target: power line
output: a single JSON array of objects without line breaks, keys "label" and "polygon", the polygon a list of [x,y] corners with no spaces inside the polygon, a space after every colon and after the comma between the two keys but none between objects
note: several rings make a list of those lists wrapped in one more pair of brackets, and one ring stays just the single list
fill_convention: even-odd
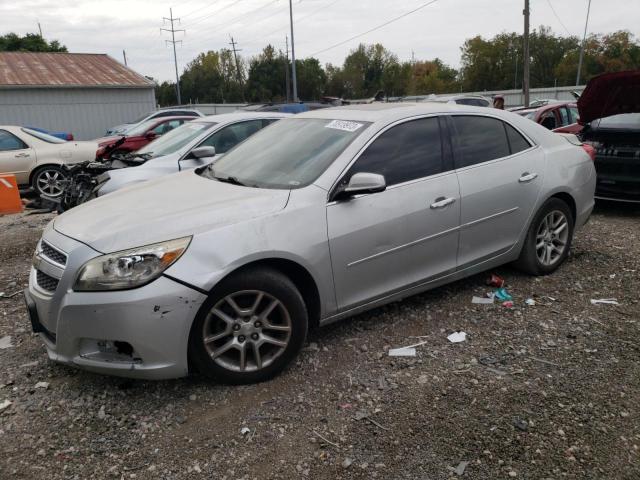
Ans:
[{"label": "power line", "polygon": [[321,53],[331,50],[335,48],[367,34],[371,33],[397,21],[429,6],[437,2],[439,0],[431,0],[410,11],[396,17],[366,31],[362,33],[353,36],[345,40],[318,51],[311,54],[312,57]]},{"label": "power line", "polygon": [[188,26],[192,26],[198,23],[200,23],[204,20],[213,16],[233,6],[244,0],[237,0],[211,13],[195,19],[190,23],[186,25]]},{"label": "power line", "polygon": [[[334,0],[334,1],[320,8],[319,8],[300,18],[295,20],[295,23],[298,24],[321,11],[331,7],[332,6],[342,0]],[[286,29],[288,28],[288,24],[287,26],[278,27],[278,28],[261,36],[264,37],[263,38]]]},{"label": "power line", "polygon": [[568,28],[566,26],[561,19],[557,13],[551,2],[551,0],[547,0],[547,2],[553,13],[556,18],[561,25],[570,36],[572,35]]},{"label": "power line", "polygon": [[209,8],[219,2],[219,0],[213,0],[212,2],[207,5],[203,6],[205,7],[200,7],[194,10],[193,10],[186,14],[182,15],[182,18],[184,18],[193,14]]}]

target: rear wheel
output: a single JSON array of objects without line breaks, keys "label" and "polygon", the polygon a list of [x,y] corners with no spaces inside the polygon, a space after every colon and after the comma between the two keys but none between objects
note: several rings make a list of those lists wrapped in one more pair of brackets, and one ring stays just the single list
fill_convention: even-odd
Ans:
[{"label": "rear wheel", "polygon": [[565,260],[569,252],[572,241],[574,229],[574,221],[572,213],[568,205],[563,201],[557,198],[551,198],[543,205],[534,218],[528,231],[522,251],[515,265],[520,269],[533,275],[545,275],[554,272]]},{"label": "rear wheel", "polygon": [[61,196],[65,188],[67,177],[61,167],[54,165],[49,165],[40,167],[33,173],[31,185],[38,195],[44,195],[55,198]]},{"label": "rear wheel", "polygon": [[303,298],[291,280],[276,270],[264,268],[256,268],[235,274],[223,281],[205,303],[199,313],[190,333],[189,352],[191,361],[200,373],[223,383],[240,384],[260,382],[272,378],[283,370],[295,357],[304,343],[308,326],[308,316]]}]

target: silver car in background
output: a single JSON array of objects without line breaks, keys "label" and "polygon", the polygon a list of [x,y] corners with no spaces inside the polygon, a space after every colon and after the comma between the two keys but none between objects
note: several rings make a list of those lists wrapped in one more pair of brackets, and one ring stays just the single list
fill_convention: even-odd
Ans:
[{"label": "silver car in background", "polygon": [[144,163],[133,167],[111,170],[100,177],[96,192],[97,197],[112,192],[123,187],[181,171],[203,166],[215,159],[217,160],[228,151],[263,128],[280,119],[291,115],[282,113],[237,112],[233,113],[207,116],[184,124],[145,146],[134,154]]},{"label": "silver car in background", "polygon": [[26,299],[34,330],[40,333],[51,359],[101,373],[149,379],[185,376],[192,369],[221,382],[244,383],[266,380],[284,369],[301,349],[309,327],[323,325],[509,262],[536,276],[555,271],[567,257],[575,229],[587,222],[594,204],[595,173],[593,162],[574,137],[564,138],[512,113],[491,109],[434,103],[354,105],[305,113],[275,123],[236,147],[215,164],[151,181],[92,201],[57,217],[45,230],[34,257]]}]

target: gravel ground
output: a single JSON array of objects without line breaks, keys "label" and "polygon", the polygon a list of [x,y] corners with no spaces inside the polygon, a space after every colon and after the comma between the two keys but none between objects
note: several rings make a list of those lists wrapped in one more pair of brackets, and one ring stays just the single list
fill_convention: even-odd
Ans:
[{"label": "gravel ground", "polygon": [[[0,339],[0,477],[28,479],[147,478],[180,479],[328,478],[433,479],[459,478],[480,479],[640,479],[640,306],[637,299],[640,285],[640,211],[607,204],[599,207],[586,228],[579,232],[569,261],[553,276],[533,279],[507,267],[498,270],[515,300],[515,308],[471,304],[471,296],[487,293],[483,274],[382,308],[311,333],[308,345],[291,368],[272,382],[242,387],[217,386],[197,377],[165,382],[131,381],[95,375],[48,362],[41,341],[31,333],[20,296],[0,301],[0,338],[11,335],[11,346],[4,349]],[[0,217],[0,291],[12,293],[26,286],[29,262],[36,242],[50,215]],[[415,358],[389,358],[386,350],[424,341]],[[467,341],[453,345],[445,337],[456,329],[467,332]],[[591,305],[590,298],[617,298],[621,305]],[[524,305],[527,298],[534,298],[536,306]]]}]

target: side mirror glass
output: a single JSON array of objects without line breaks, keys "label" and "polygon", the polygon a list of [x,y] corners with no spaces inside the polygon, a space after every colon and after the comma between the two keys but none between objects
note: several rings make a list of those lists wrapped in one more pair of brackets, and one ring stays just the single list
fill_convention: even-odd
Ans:
[{"label": "side mirror glass", "polygon": [[157,137],[158,136],[154,131],[150,131],[146,133],[145,136],[148,139],[153,139]]},{"label": "side mirror glass", "polygon": [[342,199],[361,194],[366,194],[382,192],[386,189],[386,181],[383,175],[372,173],[361,172],[355,174],[350,178],[349,183],[338,191],[334,197],[334,199]]},{"label": "side mirror glass", "polygon": [[216,155],[215,147],[211,146],[202,146],[192,150],[190,153],[190,157],[198,159],[212,157]]}]

